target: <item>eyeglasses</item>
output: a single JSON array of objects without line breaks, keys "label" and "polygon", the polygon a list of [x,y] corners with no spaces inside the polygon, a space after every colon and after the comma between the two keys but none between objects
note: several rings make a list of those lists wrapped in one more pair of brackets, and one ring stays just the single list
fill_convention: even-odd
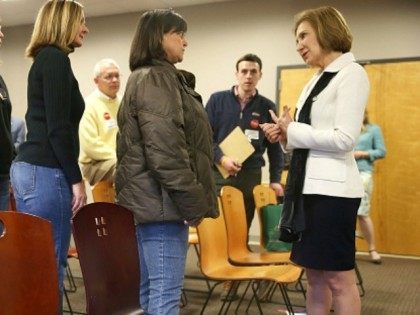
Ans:
[{"label": "eyeglasses", "polygon": [[100,77],[104,80],[108,82],[110,82],[114,79],[116,79],[118,81],[120,80],[121,76],[120,74],[107,74],[107,75]]}]

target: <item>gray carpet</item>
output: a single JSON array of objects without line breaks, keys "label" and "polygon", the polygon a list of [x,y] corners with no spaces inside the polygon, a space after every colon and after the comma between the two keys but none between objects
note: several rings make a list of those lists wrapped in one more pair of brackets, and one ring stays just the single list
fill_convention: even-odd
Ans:
[{"label": "gray carpet", "polygon": [[[383,257],[383,263],[379,265],[372,264],[365,255],[359,255],[357,259],[358,265],[363,277],[366,293],[362,300],[362,315],[395,315],[399,314],[410,315],[420,315],[420,260],[403,258]],[[76,278],[77,292],[68,294],[73,310],[80,312],[85,312],[85,300],[83,282],[78,268],[77,261],[71,261],[71,265]],[[187,305],[181,308],[180,315],[199,314],[205,299],[205,293],[198,293],[186,291]],[[263,303],[262,307],[265,314],[284,314],[281,295],[277,289],[273,297],[273,303]],[[205,314],[217,314],[221,305],[220,296],[223,286],[219,286],[214,292],[207,308]],[[195,254],[191,248],[189,252],[186,275],[200,275]],[[206,286],[203,280],[186,279],[184,287],[190,289],[205,290]],[[305,305],[301,294],[290,292],[292,303],[296,305]],[[238,314],[244,314],[251,294],[247,294],[246,300],[241,306]],[[255,302],[253,302],[248,314],[259,314]],[[234,302],[228,314],[234,314],[238,302]],[[239,289],[240,294],[246,286],[242,284]],[[64,301],[64,309],[69,310],[67,305]]]}]

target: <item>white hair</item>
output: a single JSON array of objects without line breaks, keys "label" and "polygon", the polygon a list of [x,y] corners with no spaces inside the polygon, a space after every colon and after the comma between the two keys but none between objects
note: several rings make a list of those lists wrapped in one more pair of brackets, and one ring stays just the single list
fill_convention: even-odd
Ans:
[{"label": "white hair", "polygon": [[114,66],[120,71],[120,68],[116,61],[110,58],[106,58],[101,60],[95,64],[93,74],[94,72],[94,78],[98,78],[101,74],[103,70],[105,67]]}]

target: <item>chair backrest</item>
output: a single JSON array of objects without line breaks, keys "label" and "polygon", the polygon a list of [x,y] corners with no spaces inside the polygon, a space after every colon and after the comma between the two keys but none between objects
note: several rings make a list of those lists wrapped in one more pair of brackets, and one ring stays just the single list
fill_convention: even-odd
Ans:
[{"label": "chair backrest", "polygon": [[58,279],[51,224],[47,220],[31,215],[14,211],[0,211],[0,245],[0,314],[26,314],[31,313],[56,315],[59,310],[59,298]]},{"label": "chair backrest", "polygon": [[115,189],[113,183],[109,181],[101,181],[97,183],[96,183],[92,189],[92,195],[94,202],[105,202],[114,203],[115,201]]},{"label": "chair backrest", "polygon": [[253,192],[254,200],[258,216],[260,229],[260,245],[265,248],[266,244],[266,240],[264,239],[263,226],[263,217],[262,208],[269,204],[277,204],[277,198],[273,189],[267,184],[261,184],[254,187]]},{"label": "chair backrest", "polygon": [[246,214],[244,200],[242,192],[236,188],[231,186],[223,186],[220,193],[227,233],[228,249],[229,256],[235,260],[235,257],[245,255],[249,252],[247,244],[247,237],[248,231],[246,219]]},{"label": "chair backrest", "polygon": [[207,276],[211,275],[213,270],[217,269],[227,264],[228,260],[227,233],[226,233],[225,222],[220,200],[218,197],[218,202],[220,214],[218,218],[205,218],[197,227],[197,231],[199,240],[200,252],[200,267],[203,274]]},{"label": "chair backrest", "polygon": [[91,315],[98,314],[105,314],[128,313],[139,308],[139,284],[140,278],[138,249],[134,222],[132,213],[124,207],[110,203],[99,202],[86,205],[80,209],[72,219],[73,235],[78,255],[86,291],[87,313]]}]

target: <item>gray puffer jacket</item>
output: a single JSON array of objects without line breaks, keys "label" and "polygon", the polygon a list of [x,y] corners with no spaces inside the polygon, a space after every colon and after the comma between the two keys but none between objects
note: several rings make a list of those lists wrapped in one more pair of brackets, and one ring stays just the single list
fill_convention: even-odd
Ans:
[{"label": "gray puffer jacket", "polygon": [[119,133],[117,137],[117,160],[116,181],[117,203],[133,211],[137,223],[144,223],[164,221],[191,220],[207,217],[215,217],[219,215],[212,169],[212,132],[199,95],[188,87],[182,74],[172,65],[164,61],[154,60],[152,66],[142,67],[132,72],[128,80],[126,90],[118,114]]}]

